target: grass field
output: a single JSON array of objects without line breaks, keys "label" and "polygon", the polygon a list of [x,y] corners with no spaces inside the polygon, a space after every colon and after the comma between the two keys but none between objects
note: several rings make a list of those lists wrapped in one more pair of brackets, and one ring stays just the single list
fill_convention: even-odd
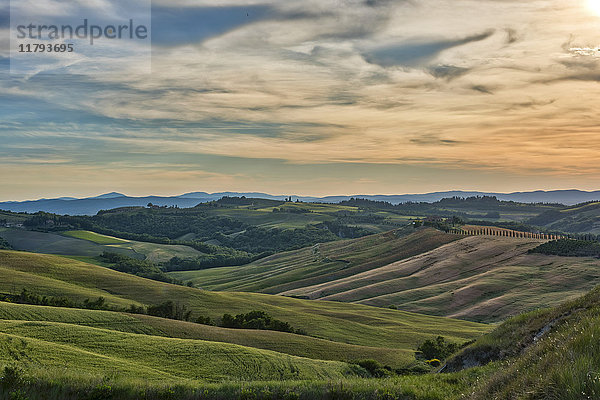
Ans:
[{"label": "grass field", "polygon": [[312,336],[331,341],[361,346],[395,349],[400,352],[411,352],[425,338],[442,335],[453,341],[464,342],[489,330],[489,326],[465,321],[429,316],[373,307],[335,302],[318,302],[261,294],[224,292],[220,293],[167,284],[149,280],[61,257],[10,251],[0,251],[0,273],[5,278],[0,281],[0,292],[20,291],[22,287],[41,295],[66,296],[79,301],[89,298],[105,297],[109,303],[123,307],[133,304],[155,304],[168,300],[174,300],[189,307],[196,316],[202,315],[217,319],[225,313],[235,314],[255,310],[261,310],[306,331]]},{"label": "grass field", "polygon": [[129,314],[107,311],[74,309],[6,303],[0,302],[0,320],[8,320],[56,322],[107,329],[123,332],[175,338],[192,339],[229,343],[273,351],[296,356],[323,360],[346,361],[350,362],[362,359],[377,359],[383,363],[394,367],[406,365],[413,360],[413,352],[374,347],[353,345],[305,336],[273,331],[230,329],[181,321],[171,320],[139,314]]},{"label": "grass field", "polygon": [[266,400],[331,400],[335,399],[370,400],[450,400],[459,399],[482,378],[490,373],[484,369],[478,368],[473,370],[450,374],[434,374],[419,376],[406,376],[381,379],[357,378],[348,378],[332,380],[303,380],[231,382],[223,383],[203,383],[178,380],[175,384],[166,379],[159,383],[111,374],[100,376],[68,373],[64,370],[48,370],[37,367],[28,369],[22,374],[24,378],[14,385],[0,388],[0,398],[10,400],[25,398],[32,400],[118,399],[123,400],[235,400],[255,399]]},{"label": "grass field", "polygon": [[600,260],[593,258],[572,258],[533,254],[528,254],[528,250],[537,246],[542,240],[482,236],[462,238],[431,230],[423,230],[406,237],[394,238],[388,233],[345,242],[338,242],[276,255],[245,266],[173,273],[179,279],[192,281],[195,285],[216,290],[245,290],[314,299],[329,300],[386,307],[392,305],[408,311],[487,322],[496,322],[516,314],[538,308],[557,305],[566,299],[582,295],[600,283]]},{"label": "grass field", "polygon": [[22,223],[30,217],[28,214],[22,213],[18,213],[8,212],[0,210],[0,220],[6,220],[7,223]]},{"label": "grass field", "polygon": [[[337,217],[336,213],[356,214],[360,211],[358,207],[346,206],[335,204],[313,203],[281,203],[277,206],[269,205],[226,207],[212,207],[204,205],[197,206],[209,215],[234,218],[251,225],[267,228],[292,229],[305,227],[310,224],[316,224],[328,221],[334,221]],[[374,232],[383,232],[391,229],[389,224],[399,226],[408,224],[410,217],[401,216],[389,212],[384,211],[375,213],[386,218],[388,224],[367,224],[363,225]],[[276,208],[282,212],[272,212]],[[355,226],[360,224],[350,224]]]},{"label": "grass field", "polygon": [[198,271],[172,272],[172,276],[182,280],[189,281],[205,289],[260,292],[273,294],[353,276],[366,271],[434,249],[439,246],[459,239],[459,236],[447,234],[433,229],[424,229],[416,232],[410,228],[349,240],[319,244],[315,246],[294,251],[276,254],[245,266],[217,268]]},{"label": "grass field", "polygon": [[99,244],[105,245],[110,244],[119,244],[128,243],[128,241],[109,236],[99,234],[94,232],[88,231],[79,230],[77,231],[70,231],[62,232],[62,234],[66,236],[84,240]]},{"label": "grass field", "polygon": [[104,372],[108,370],[132,376],[138,376],[157,381],[180,378],[201,381],[221,381],[233,378],[243,380],[329,379],[356,375],[347,363],[314,360],[286,355],[279,353],[230,344],[188,339],[177,339],[135,334],[62,323],[31,321],[0,321],[0,357],[5,361],[11,361],[11,353],[21,352],[20,357],[29,359],[32,363],[45,365],[49,368],[68,365],[70,369],[90,373]]},{"label": "grass field", "polygon": [[539,226],[551,231],[556,231],[585,234],[590,233],[596,235],[600,235],[600,202],[591,202],[565,208],[557,211],[542,214],[532,218],[528,223]]},{"label": "grass field", "polygon": [[159,244],[119,239],[87,231],[69,231],[61,234],[30,231],[22,229],[6,229],[0,233],[0,237],[5,238],[16,250],[29,251],[38,253],[66,255],[80,257],[95,257],[105,252],[114,252],[140,259],[147,259],[154,262],[165,262],[174,257],[184,258],[193,258],[203,254],[189,246]]},{"label": "grass field", "polygon": [[276,207],[286,210],[302,209],[308,211],[303,213],[285,212],[272,212],[275,207],[271,206],[258,207],[246,206],[216,208],[206,207],[206,212],[210,215],[231,217],[251,225],[269,228],[277,228],[286,229],[306,227],[309,224],[316,224],[327,221],[331,221],[335,219],[333,214],[340,211],[353,212],[357,212],[359,208],[351,207],[345,207],[333,204],[291,203],[286,203]]},{"label": "grass field", "polygon": [[451,360],[448,365],[453,369],[497,359],[490,374],[471,389],[468,398],[475,400],[496,399],[562,399],[567,400],[600,398],[600,381],[598,373],[600,365],[600,288],[596,288],[586,295],[569,301],[554,308],[542,309],[510,319],[489,334],[482,337]]},{"label": "grass field", "polygon": [[[0,362],[26,369],[22,372],[5,375],[0,386],[0,399],[103,399],[108,398],[131,399],[283,399],[322,400],[341,399],[364,400],[413,400],[562,399],[566,400],[595,399],[600,398],[600,381],[596,372],[600,367],[600,288],[596,288],[586,295],[552,308],[542,309],[512,318],[477,340],[450,359],[445,369],[457,372],[376,379],[366,379],[353,376],[361,372],[343,363],[326,363],[203,341],[167,339],[64,324],[44,322],[0,321]],[[252,376],[280,376],[269,381],[243,380],[249,370]],[[192,356],[200,354],[210,356],[209,362],[202,362]],[[171,355],[168,362],[157,361],[162,353]],[[146,353],[146,345],[157,350],[153,353]],[[231,376],[239,376],[243,381],[231,381]],[[213,360],[218,363],[219,369],[213,369]],[[245,356],[241,361],[231,354]],[[231,375],[224,378],[223,371]],[[81,366],[76,371],[71,366]],[[299,378],[286,379],[291,375]]]},{"label": "grass field", "polygon": [[[93,242],[60,235],[58,234],[24,230],[11,228],[0,232],[0,236],[7,240],[14,249],[39,253],[72,255],[91,257],[101,254],[107,247]],[[130,249],[119,249],[115,251],[126,255],[139,258],[140,256]]]}]

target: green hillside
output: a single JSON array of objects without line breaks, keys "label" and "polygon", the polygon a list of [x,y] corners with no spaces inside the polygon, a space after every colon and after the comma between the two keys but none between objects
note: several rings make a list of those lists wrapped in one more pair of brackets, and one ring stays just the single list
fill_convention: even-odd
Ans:
[{"label": "green hillside", "polygon": [[220,381],[233,378],[243,380],[269,380],[338,378],[353,375],[353,371],[348,364],[338,362],[313,360],[230,344],[186,339],[176,339],[126,333],[69,324],[33,321],[0,321],[0,340],[9,350],[0,351],[0,361],[12,361],[10,352],[23,348],[23,357],[28,356],[26,363],[42,364],[50,368],[68,365],[70,369],[91,373],[105,372],[110,369],[132,376],[137,376],[151,380],[177,379],[181,378],[203,381]]},{"label": "green hillside", "polygon": [[120,253],[133,258],[147,259],[154,262],[165,262],[174,257],[185,258],[198,257],[204,253],[187,246],[150,243],[130,240],[124,240],[88,231],[68,231],[60,233],[39,232],[20,229],[6,229],[0,232],[0,236],[8,241],[14,249],[47,254],[55,254],[85,257],[94,257],[106,252]]},{"label": "green hillside", "polygon": [[529,224],[542,227],[547,230],[579,234],[589,234],[600,235],[600,202],[591,202],[568,207],[558,210],[549,210],[528,220]]},{"label": "green hillside", "polygon": [[18,320],[25,321],[58,322],[113,330],[123,332],[175,338],[192,339],[229,343],[279,352],[291,355],[321,360],[352,361],[363,359],[376,359],[385,364],[396,367],[408,364],[413,360],[411,351],[392,350],[384,348],[354,345],[330,341],[307,336],[274,331],[264,331],[240,329],[230,329],[162,318],[139,314],[129,314],[109,311],[95,310],[71,309],[0,302],[0,320]]},{"label": "green hillside", "polygon": [[456,342],[464,342],[488,330],[488,326],[459,320],[428,316],[393,310],[335,302],[317,302],[270,295],[246,293],[218,293],[163,283],[121,273],[105,268],[57,256],[8,251],[0,251],[0,273],[4,278],[0,283],[0,292],[9,293],[25,288],[40,295],[65,296],[81,302],[86,299],[93,299],[104,296],[109,304],[126,307],[132,304],[152,305],[168,300],[175,300],[191,309],[194,316],[209,316],[215,320],[225,313],[235,314],[255,310],[262,310],[279,319],[290,322],[294,327],[304,329],[309,335],[327,340],[362,346],[384,347],[407,351],[415,349],[417,344],[425,338],[441,334]]},{"label": "green hillside", "polygon": [[483,336],[449,362],[446,369],[455,370],[484,364],[491,361],[491,373],[471,389],[468,399],[595,399],[600,398],[600,341],[600,288],[596,288],[586,295],[553,308],[540,310],[519,316],[509,320],[487,335]]},{"label": "green hillside", "polygon": [[423,253],[460,238],[456,235],[447,234],[430,228],[415,231],[411,228],[398,230],[351,240],[320,244],[310,247],[274,255],[243,266],[218,268],[197,271],[173,272],[173,276],[179,279],[191,282],[206,289],[215,290],[247,291],[269,293],[273,294],[348,277],[400,260]]},{"label": "green hillside", "polygon": [[84,240],[85,240],[99,244],[123,244],[128,241],[106,235],[102,235],[94,232],[88,231],[81,231],[68,231],[62,232],[62,235]]},{"label": "green hillside", "polygon": [[385,307],[392,305],[407,311],[487,322],[495,322],[516,314],[537,308],[557,305],[566,299],[582,295],[600,283],[600,261],[595,257],[572,258],[528,253],[543,240],[485,236],[462,238],[427,228],[405,237],[395,237],[393,232],[342,242],[331,243],[273,256],[245,266],[173,273],[178,279],[191,280],[196,286],[216,290],[233,290],[256,291],[296,297],[364,304]]}]

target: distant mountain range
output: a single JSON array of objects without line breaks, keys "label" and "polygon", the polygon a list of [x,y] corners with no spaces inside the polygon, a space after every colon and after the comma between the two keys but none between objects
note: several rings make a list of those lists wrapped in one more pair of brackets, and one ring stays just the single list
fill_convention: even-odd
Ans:
[{"label": "distant mountain range", "polygon": [[[240,196],[279,200],[283,200],[291,196],[285,195],[273,195],[256,192],[241,193],[237,192],[221,192],[217,193],[195,192],[170,197],[158,196],[132,197],[119,193],[113,192],[89,198],[80,198],[64,197],[53,199],[43,199],[28,201],[18,201],[0,202],[0,209],[17,212],[33,212],[42,211],[60,214],[79,215],[95,215],[98,211],[121,207],[136,206],[145,206],[149,203],[161,206],[177,206],[183,208],[192,207],[200,203],[217,200],[224,196]],[[309,202],[319,202],[334,203],[352,198],[361,198],[378,201],[385,201],[394,204],[409,202],[427,202],[432,203],[450,197],[495,196],[501,200],[529,203],[556,203],[571,205],[589,201],[600,200],[600,191],[562,190],[542,191],[503,193],[496,193],[472,191],[449,191],[420,194],[388,195],[364,195],[313,197],[291,195],[292,200],[299,200]]]}]

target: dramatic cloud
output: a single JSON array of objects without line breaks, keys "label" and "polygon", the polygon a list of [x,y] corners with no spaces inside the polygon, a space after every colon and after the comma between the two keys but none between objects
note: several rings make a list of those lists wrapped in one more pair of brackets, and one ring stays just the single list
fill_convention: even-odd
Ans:
[{"label": "dramatic cloud", "polygon": [[[67,194],[101,191],[119,190],[143,195],[163,186],[163,192],[201,190],[254,190],[297,193],[419,192],[446,189],[510,190],[572,187],[592,188],[599,183],[600,167],[591,162],[600,156],[598,110],[600,99],[599,17],[589,12],[584,1],[541,0],[533,2],[490,0],[304,0],[300,1],[214,0],[162,0],[153,2],[152,30],[153,50],[151,75],[133,61],[125,65],[109,62],[101,72],[92,70],[77,59],[58,67],[70,73],[47,74],[44,69],[28,75],[8,74],[8,19],[0,5],[0,192],[5,200],[40,196],[52,191]],[[72,7],[108,8],[108,1],[81,1]],[[57,10],[55,0],[35,2],[41,10]]]}]

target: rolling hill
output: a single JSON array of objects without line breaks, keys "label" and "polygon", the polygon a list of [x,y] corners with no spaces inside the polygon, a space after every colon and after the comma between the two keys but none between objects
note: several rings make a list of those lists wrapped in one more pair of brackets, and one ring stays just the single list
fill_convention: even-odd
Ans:
[{"label": "rolling hill", "polygon": [[0,302],[0,320],[53,322],[105,329],[121,332],[173,338],[190,339],[237,344],[243,346],[275,351],[280,353],[319,360],[345,361],[350,362],[363,359],[376,359],[385,364],[396,367],[405,365],[411,362],[412,355],[410,351],[391,351],[387,348],[353,345],[284,332],[241,329],[231,329],[157,317],[141,314],[131,314],[119,312],[98,310],[72,309]]},{"label": "rolling hill", "polygon": [[0,282],[0,292],[11,293],[26,288],[40,295],[65,296],[78,301],[105,297],[108,303],[125,308],[131,304],[140,305],[152,305],[168,300],[175,300],[191,309],[195,316],[209,316],[215,320],[225,313],[235,314],[255,310],[262,310],[279,319],[290,322],[294,327],[304,329],[310,336],[331,341],[353,345],[393,349],[408,356],[424,338],[442,335],[456,342],[464,342],[488,330],[488,326],[470,322],[430,316],[373,307],[335,302],[317,302],[262,294],[223,292],[212,292],[153,281],[70,259],[62,257],[10,251],[0,251],[0,273],[4,277]]},{"label": "rolling hill", "polygon": [[529,224],[539,226],[551,231],[559,231],[578,234],[589,234],[600,235],[600,202],[591,202],[572,206],[558,210],[550,210],[528,220]]},{"label": "rolling hill", "polygon": [[[557,305],[565,299],[583,294],[600,283],[600,260],[591,257],[571,258],[527,253],[544,240],[490,236],[461,237],[432,230],[423,230],[402,238],[391,238],[392,233],[284,253],[243,266],[175,273],[178,278],[191,280],[195,285],[216,290],[234,290],[255,291],[297,297],[364,304],[384,307],[394,305],[403,310],[487,322],[499,321],[509,316],[540,307]],[[382,251],[387,246],[390,252]]]},{"label": "rolling hill", "polygon": [[10,359],[10,351],[21,350],[24,354],[20,357],[28,357],[28,363],[41,364],[50,369],[68,365],[82,373],[105,373],[110,370],[117,374],[142,377],[150,381],[175,381],[188,379],[205,382],[226,380],[232,377],[242,380],[329,379],[341,378],[355,374],[349,364],[333,361],[320,361],[286,355],[279,353],[231,344],[188,339],[177,339],[127,333],[104,329],[52,322],[1,320],[0,325],[0,359]]},{"label": "rolling hill", "polygon": [[411,228],[349,240],[318,244],[314,246],[294,251],[276,254],[244,266],[217,268],[198,271],[175,272],[171,273],[174,277],[192,282],[206,289],[215,290],[248,291],[275,294],[315,284],[353,276],[359,273],[383,266],[393,262],[431,250],[460,238],[456,235],[447,234],[433,229],[423,229],[416,232]]},{"label": "rolling hill", "polygon": [[170,245],[120,239],[87,231],[69,231],[57,233],[32,231],[14,228],[8,229],[0,227],[0,237],[4,238],[14,249],[39,253],[66,255],[82,257],[94,257],[106,252],[113,252],[140,259],[147,259],[154,262],[166,262],[173,257],[192,258],[204,254],[188,246],[178,245]]}]

